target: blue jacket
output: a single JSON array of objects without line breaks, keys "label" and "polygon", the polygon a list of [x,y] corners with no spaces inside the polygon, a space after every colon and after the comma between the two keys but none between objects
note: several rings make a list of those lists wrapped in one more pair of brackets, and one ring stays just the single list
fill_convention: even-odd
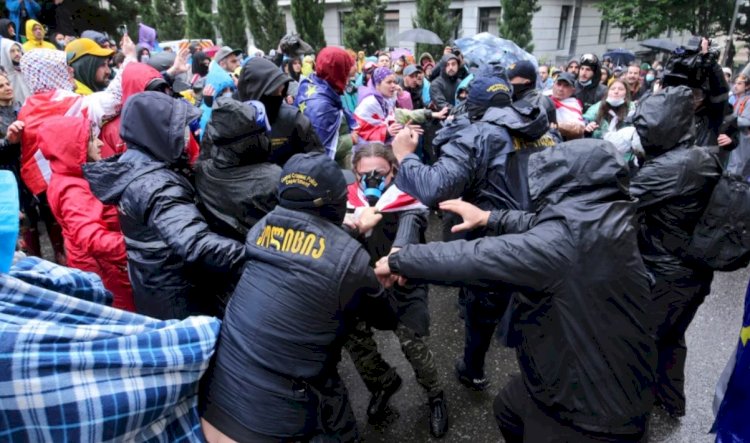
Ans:
[{"label": "blue jacket", "polygon": [[216,427],[235,427],[270,436],[304,438],[315,432],[318,426],[319,393],[330,378],[338,378],[337,367],[343,343],[358,316],[364,316],[378,327],[394,328],[395,318],[369,265],[370,257],[362,247],[342,229],[325,219],[315,215],[278,206],[249,231],[246,242],[247,264],[226,311],[214,368],[209,380],[207,415],[220,422]]},{"label": "blue jacket", "polygon": [[28,16],[27,19],[32,19],[36,20],[41,10],[40,4],[33,0],[6,0],[5,5],[9,12],[9,19],[14,23],[16,32],[16,40],[20,42],[21,34],[25,32],[25,29],[20,26],[21,24],[21,3],[24,2]]},{"label": "blue jacket", "polygon": [[339,130],[342,122],[342,115],[346,116],[352,129],[356,125],[350,113],[342,112],[343,108],[342,99],[328,83],[313,73],[309,76],[301,80],[296,100],[296,104],[305,116],[309,119],[328,155],[332,160],[335,156],[337,147]]},{"label": "blue jacket", "polygon": [[[228,88],[233,91],[235,91],[236,87],[232,78],[226,71],[217,64],[212,62],[208,75],[205,78],[205,86],[212,85],[215,90],[214,101],[218,98],[221,92]],[[200,109],[203,111],[200,119],[201,139],[202,141],[206,127],[210,119],[212,112],[212,107],[207,106],[205,102],[200,104]]]},{"label": "blue jacket", "polygon": [[469,125],[464,118],[457,120],[459,131],[450,137],[440,136],[445,130],[438,133],[440,140],[447,139],[441,150],[441,157],[431,166],[424,165],[416,155],[408,155],[402,162],[396,181],[397,187],[431,207],[436,207],[440,201],[462,197],[467,201],[487,209],[499,208],[530,209],[526,177],[527,150],[531,152],[554,145],[560,141],[549,133],[546,114],[520,101],[519,104],[502,108],[489,108],[480,120]]}]

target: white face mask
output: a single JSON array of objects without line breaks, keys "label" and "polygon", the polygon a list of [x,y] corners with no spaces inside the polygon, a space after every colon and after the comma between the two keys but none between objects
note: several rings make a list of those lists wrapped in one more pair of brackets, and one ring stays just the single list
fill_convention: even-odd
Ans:
[{"label": "white face mask", "polygon": [[624,104],[625,100],[622,98],[607,98],[606,100],[609,105],[613,107],[618,107]]},{"label": "white face mask", "polygon": [[150,56],[145,54],[141,56],[141,63],[147,63],[149,60]]}]

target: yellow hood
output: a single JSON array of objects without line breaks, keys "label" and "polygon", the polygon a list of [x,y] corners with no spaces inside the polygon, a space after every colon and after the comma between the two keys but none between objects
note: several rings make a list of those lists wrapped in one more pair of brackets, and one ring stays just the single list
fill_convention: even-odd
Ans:
[{"label": "yellow hood", "polygon": [[[36,40],[33,34],[33,28],[35,25],[39,25],[43,27],[43,25],[39,22],[35,20],[31,19],[28,19],[25,25],[25,34],[28,41],[32,41],[37,45],[41,42],[38,40]],[[46,35],[46,33],[45,33],[42,39],[43,40]]]},{"label": "yellow hood", "polygon": [[44,40],[35,40],[32,30],[34,26],[38,24],[43,27],[41,23],[35,20],[30,19],[26,23],[25,27],[26,29],[26,33],[27,41],[23,44],[23,48],[25,52],[35,49],[41,48],[54,49],[58,49],[51,43]]}]

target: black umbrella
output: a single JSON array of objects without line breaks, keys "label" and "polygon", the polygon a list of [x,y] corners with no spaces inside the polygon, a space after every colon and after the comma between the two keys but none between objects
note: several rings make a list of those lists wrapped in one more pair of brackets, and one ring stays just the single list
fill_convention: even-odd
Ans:
[{"label": "black umbrella", "polygon": [[652,38],[640,42],[640,45],[648,48],[667,52],[671,52],[675,49],[681,45],[666,39]]},{"label": "black umbrella", "polygon": [[611,59],[615,66],[626,66],[634,61],[636,57],[633,51],[625,49],[620,48],[611,50],[603,54],[603,58],[609,57]]},{"label": "black umbrella", "polygon": [[401,32],[397,37],[396,41],[406,41],[418,43],[429,44],[442,45],[443,42],[438,35],[431,31],[425,29],[417,28]]}]

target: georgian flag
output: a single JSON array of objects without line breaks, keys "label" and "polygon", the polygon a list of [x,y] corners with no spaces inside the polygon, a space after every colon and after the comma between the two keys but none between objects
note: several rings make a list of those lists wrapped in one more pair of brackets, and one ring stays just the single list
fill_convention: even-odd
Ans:
[{"label": "georgian flag", "polygon": [[[410,195],[400,190],[395,184],[391,184],[383,193],[375,206],[380,213],[398,212],[416,209],[427,209],[427,207]],[[365,195],[358,182],[348,184],[347,212],[346,219],[351,222],[356,222],[365,208],[370,207]],[[368,232],[365,236],[369,236],[372,232]]]}]

